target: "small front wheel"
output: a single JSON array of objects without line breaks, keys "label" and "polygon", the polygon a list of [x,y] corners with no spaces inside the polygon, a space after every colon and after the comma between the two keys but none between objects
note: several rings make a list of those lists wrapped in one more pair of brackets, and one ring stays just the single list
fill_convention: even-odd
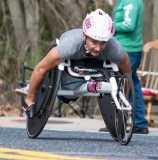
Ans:
[{"label": "small front wheel", "polygon": [[117,96],[119,103],[121,107],[125,108],[127,107],[125,103],[123,101],[119,95],[119,92],[123,92],[122,93],[130,105],[131,105],[132,109],[130,110],[120,110],[116,108],[115,113],[115,119],[116,129],[117,135],[119,140],[122,145],[127,145],[130,141],[132,136],[135,119],[135,104],[136,106],[135,97],[135,92],[133,83],[132,79],[130,75],[126,73],[121,78],[118,85]]}]

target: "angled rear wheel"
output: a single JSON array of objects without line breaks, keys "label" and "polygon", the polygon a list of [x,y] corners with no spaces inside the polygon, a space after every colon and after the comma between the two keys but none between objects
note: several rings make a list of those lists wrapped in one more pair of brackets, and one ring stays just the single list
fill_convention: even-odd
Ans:
[{"label": "angled rear wheel", "polygon": [[112,100],[111,95],[105,95],[100,99],[99,97],[98,100],[99,106],[103,119],[108,130],[110,134],[114,140],[118,141],[117,132],[116,134],[115,119],[115,106],[112,105]]},{"label": "angled rear wheel", "polygon": [[[61,73],[60,69],[59,71],[57,66],[56,68],[46,73],[42,82],[37,92],[35,102],[35,116],[33,119],[29,119],[27,116],[27,124],[26,128],[28,136],[31,138],[36,138],[42,131],[50,115],[55,102],[56,97],[58,89],[59,82],[60,82]],[[48,49],[46,53],[47,54],[52,48],[56,46],[56,44],[52,44]]]},{"label": "angled rear wheel", "polygon": [[56,97],[58,89],[58,85],[60,81],[61,71],[58,70],[58,68],[55,68],[55,69],[51,71],[46,74],[44,79],[41,85],[38,90],[35,103],[36,105],[35,111],[35,115],[34,119],[31,119],[27,118],[27,133],[30,138],[35,138],[40,134],[44,127],[50,115],[55,102]]}]

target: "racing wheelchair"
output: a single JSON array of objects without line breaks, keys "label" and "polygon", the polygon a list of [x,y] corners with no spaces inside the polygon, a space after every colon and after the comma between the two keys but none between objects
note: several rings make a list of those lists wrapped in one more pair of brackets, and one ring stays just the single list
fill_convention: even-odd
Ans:
[{"label": "racing wheelchair", "polygon": [[[27,126],[26,128],[29,138],[36,138],[42,131],[50,115],[54,105],[57,96],[61,97],[68,100],[76,100],[80,96],[93,96],[97,97],[98,102],[102,116],[106,126],[114,140],[119,141],[122,145],[126,145],[130,142],[132,135],[134,125],[135,117],[135,95],[133,83],[130,75],[126,73],[126,74],[121,75],[116,64],[112,62],[108,61],[102,61],[96,60],[94,62],[92,58],[92,63],[90,64],[86,62],[90,61],[82,60],[78,61],[72,60],[68,60],[62,63],[57,67],[50,71],[46,73],[44,78],[37,92],[35,102],[36,106],[35,111],[35,116],[32,120],[27,117]],[[54,47],[60,42],[56,39],[56,43],[52,43],[48,49],[46,54]],[[70,78],[68,79],[71,81],[65,81],[65,75],[63,74],[67,74]],[[80,63],[79,65],[78,62],[84,62],[84,65]],[[93,62],[93,68],[91,65]],[[94,64],[100,65],[96,65],[94,68]],[[68,88],[64,87],[68,85]],[[96,63],[98,61],[100,63]]]}]

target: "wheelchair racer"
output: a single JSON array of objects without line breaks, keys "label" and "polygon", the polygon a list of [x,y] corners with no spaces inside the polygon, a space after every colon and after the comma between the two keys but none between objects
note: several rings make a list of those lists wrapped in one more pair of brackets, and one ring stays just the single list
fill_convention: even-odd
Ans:
[{"label": "wheelchair racer", "polygon": [[127,73],[131,74],[131,70],[130,63],[128,56],[119,42],[113,37],[114,33],[114,29],[112,20],[102,9],[98,9],[94,11],[87,15],[83,22],[83,29],[73,29],[66,32],[62,34],[59,40],[59,45],[51,49],[47,55],[40,61],[34,69],[30,79],[30,82],[27,96],[25,101],[27,105],[23,109],[27,114],[29,118],[34,118],[34,112],[35,104],[34,102],[36,93],[43,79],[46,72],[53,69],[65,60],[70,59],[74,60],[85,59],[95,59],[104,61],[107,60],[115,62],[118,66],[119,70],[122,74]]}]

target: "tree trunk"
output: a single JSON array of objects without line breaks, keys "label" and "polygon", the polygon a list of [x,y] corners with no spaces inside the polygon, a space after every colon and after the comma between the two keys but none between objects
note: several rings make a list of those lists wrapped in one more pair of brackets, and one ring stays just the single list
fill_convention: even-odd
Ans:
[{"label": "tree trunk", "polygon": [[24,22],[23,13],[22,15],[21,7],[19,1],[20,0],[7,0],[9,8],[9,9],[11,16],[14,29],[16,42],[18,50],[20,50],[26,41],[26,30]]},{"label": "tree trunk", "polygon": [[[78,0],[74,1],[76,0],[71,1],[73,0],[65,0],[63,4],[64,8],[64,12],[65,12],[67,17],[65,18],[69,18],[68,22],[67,22],[69,27],[71,28],[69,29],[74,28],[81,28],[82,26],[82,22],[86,15],[85,7],[87,2],[85,1],[83,1],[79,2]],[[83,4],[84,2],[84,6]],[[63,16],[65,16],[64,14]]]},{"label": "tree trunk", "polygon": [[39,30],[39,6],[38,1],[31,0],[27,1],[29,0],[24,0],[25,15],[26,23],[26,27],[28,34],[28,40],[31,46],[31,52],[33,52],[37,50],[40,39]]},{"label": "tree trunk", "polygon": [[153,26],[152,24],[153,28],[153,40],[158,39],[158,16],[157,12],[158,6],[158,0],[154,0],[154,4],[153,15]]},{"label": "tree trunk", "polygon": [[144,0],[144,19],[143,30],[143,34],[144,44],[148,42],[153,40],[153,26],[152,28],[153,20],[153,2],[154,2],[153,0],[149,1],[150,0]]}]

